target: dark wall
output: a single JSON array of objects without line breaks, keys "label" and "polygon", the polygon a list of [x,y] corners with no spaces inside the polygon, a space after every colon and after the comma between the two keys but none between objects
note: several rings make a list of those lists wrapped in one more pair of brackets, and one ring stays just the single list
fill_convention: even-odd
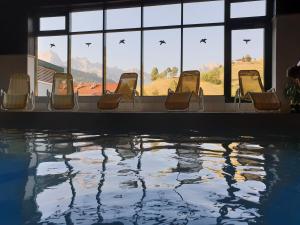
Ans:
[{"label": "dark wall", "polygon": [[300,0],[277,0],[276,5],[276,10],[278,15],[289,14],[291,14],[300,13]]},{"label": "dark wall", "polygon": [[1,26],[0,45],[0,54],[26,54],[28,49],[27,39],[28,35],[28,24],[27,9],[23,7],[18,7],[7,5],[0,7],[0,22]]}]

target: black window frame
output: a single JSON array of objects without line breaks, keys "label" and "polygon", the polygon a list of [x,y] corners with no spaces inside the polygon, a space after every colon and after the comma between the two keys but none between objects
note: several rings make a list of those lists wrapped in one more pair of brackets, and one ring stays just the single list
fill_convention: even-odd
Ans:
[{"label": "black window frame", "polygon": [[[154,0],[149,1],[139,1],[133,4],[110,4],[96,6],[92,6],[88,8],[77,8],[73,10],[66,11],[55,13],[50,12],[49,9],[46,13],[40,12],[38,13],[35,20],[34,32],[36,39],[40,36],[52,36],[67,35],[68,41],[67,71],[71,72],[71,36],[81,34],[93,34],[97,33],[102,34],[102,69],[103,73],[102,80],[103,94],[106,90],[106,33],[117,32],[140,31],[140,88],[139,92],[143,97],[144,81],[144,31],[151,30],[160,30],[177,28],[181,29],[180,57],[180,72],[182,72],[183,64],[183,32],[184,28],[199,27],[203,27],[224,26],[224,94],[219,96],[225,96],[225,102],[233,102],[233,97],[231,97],[231,30],[244,29],[263,28],[265,29],[264,58],[264,80],[265,88],[268,89],[272,86],[272,23],[274,4],[272,0],[266,0],[266,16],[254,17],[230,18],[230,11],[231,3],[247,2],[252,1],[261,1],[259,0],[224,0],[224,22],[212,23],[188,24],[184,24],[184,11],[183,13],[185,3],[194,2],[200,2],[219,1],[217,0],[175,0],[162,2]],[[177,4],[181,3],[181,24],[177,25],[164,26],[144,27],[144,7],[156,5],[166,5]],[[106,13],[108,9],[125,8],[129,8],[131,7],[139,7],[141,11],[141,26],[136,28],[106,29]],[[91,11],[93,10],[102,10],[103,14],[102,22],[103,21],[102,30],[71,32],[71,12],[78,12]],[[44,31],[39,31],[39,18],[44,17],[49,17],[52,16],[65,16],[66,20],[66,30]],[[35,55],[37,55],[37,45],[35,45]],[[36,79],[34,83],[38,83]]]}]

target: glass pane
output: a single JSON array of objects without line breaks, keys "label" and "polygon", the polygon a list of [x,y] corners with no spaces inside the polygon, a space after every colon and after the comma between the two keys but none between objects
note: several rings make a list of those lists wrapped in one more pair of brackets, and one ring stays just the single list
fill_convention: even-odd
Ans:
[{"label": "glass pane", "polygon": [[83,35],[73,35],[71,41],[71,71],[73,76],[74,82],[74,87],[75,91],[78,91],[79,95],[84,96],[93,96],[102,94],[102,34],[87,34]]},{"label": "glass pane", "polygon": [[175,90],[178,80],[180,68],[180,29],[169,29],[165,30],[145,31],[144,36],[144,95],[151,95],[155,96],[160,95],[167,95],[168,88]]},{"label": "glass pane", "polygon": [[239,86],[238,77],[238,72],[241,70],[258,70],[261,76],[262,82],[264,81],[264,29],[250,29],[246,30],[236,30],[232,31],[232,85],[231,83],[232,96],[234,96]]},{"label": "glass pane", "polygon": [[144,7],[144,25],[145,27],[158,26],[179,25],[181,22],[181,5],[179,4],[174,4],[172,5],[168,5],[152,6]]},{"label": "glass pane", "polygon": [[67,72],[67,36],[48,36],[46,37],[38,37],[38,65],[37,72],[38,92],[38,96],[47,96],[47,89],[51,92],[54,73],[59,72]]},{"label": "glass pane", "polygon": [[224,22],[224,0],[219,1],[198,2],[194,3],[185,3],[184,6],[184,24],[192,24],[211,23]]},{"label": "glass pane", "polygon": [[107,10],[107,29],[116,29],[129,28],[133,28],[140,27],[141,25],[141,8],[125,8],[121,9],[113,9]]},{"label": "glass pane", "polygon": [[96,10],[98,11],[93,11],[75,12],[71,13],[71,30],[72,32],[83,31],[87,31],[102,30],[103,24],[103,14],[102,10]]},{"label": "glass pane", "polygon": [[127,72],[137,72],[139,77],[138,82],[138,86],[137,91],[140,92],[139,83],[140,85],[140,32],[120,32],[118,33],[107,33],[107,70],[106,85],[106,89],[110,91],[115,91],[120,77],[122,73]]},{"label": "glass pane", "polygon": [[40,18],[40,31],[44,31],[59,30],[64,30],[65,28],[66,23],[65,18],[64,16],[60,16],[58,17],[44,17]]},{"label": "glass pane", "polygon": [[218,26],[216,27],[188,28],[184,29],[183,68],[183,70],[199,70],[201,79],[200,85],[204,91],[205,95],[224,95],[224,26]]},{"label": "glass pane", "polygon": [[261,1],[254,1],[235,3],[231,3],[231,18],[254,17],[259,16],[265,16],[266,14],[266,1],[264,0]]}]

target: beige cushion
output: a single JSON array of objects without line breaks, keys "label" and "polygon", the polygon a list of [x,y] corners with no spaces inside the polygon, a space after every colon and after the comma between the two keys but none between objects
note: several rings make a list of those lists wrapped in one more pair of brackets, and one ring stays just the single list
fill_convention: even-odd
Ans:
[{"label": "beige cushion", "polygon": [[3,100],[3,107],[6,109],[25,109],[27,104],[27,94],[23,95],[17,95],[9,94],[5,94]]},{"label": "beige cushion", "polygon": [[54,109],[63,110],[73,109],[75,105],[74,102],[74,96],[72,95],[53,95],[52,98],[52,106]]},{"label": "beige cushion", "polygon": [[181,93],[175,93],[168,95],[165,103],[165,107],[169,110],[184,110],[188,108],[189,106],[190,101],[192,94],[191,92],[185,92]]},{"label": "beige cushion", "polygon": [[99,109],[105,110],[109,110],[116,109],[118,106],[122,96],[121,94],[106,94],[108,95],[103,95],[99,101],[98,101],[97,105]]},{"label": "beige cushion", "polygon": [[253,101],[254,107],[258,110],[279,110],[281,106],[281,104],[275,93],[271,92],[265,92],[263,93],[249,93],[250,96]]}]

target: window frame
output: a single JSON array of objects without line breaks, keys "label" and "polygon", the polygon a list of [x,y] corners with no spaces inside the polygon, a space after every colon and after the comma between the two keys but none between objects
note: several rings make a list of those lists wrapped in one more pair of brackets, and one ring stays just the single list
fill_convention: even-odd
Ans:
[{"label": "window frame", "polygon": [[[192,2],[202,2],[217,1],[215,0],[177,0],[161,2],[152,0],[146,3],[142,0],[135,4],[125,5],[110,5],[92,6],[89,8],[79,8],[65,12],[54,13],[39,13],[35,22],[35,41],[40,36],[50,36],[67,35],[68,41],[67,71],[70,72],[71,68],[71,36],[77,34],[93,34],[97,33],[102,34],[102,69],[103,73],[102,80],[103,93],[105,92],[106,86],[106,33],[118,32],[139,31],[140,33],[140,88],[139,92],[143,97],[144,81],[144,31],[151,30],[159,30],[179,28],[181,30],[180,57],[180,72],[182,72],[183,64],[183,32],[184,28],[203,27],[224,26],[224,92],[225,102],[233,102],[233,98],[231,96],[231,62],[231,31],[237,29],[265,28],[264,68],[265,76],[264,81],[266,90],[271,87],[272,79],[271,70],[272,72],[272,20],[274,4],[272,0],[266,0],[266,16],[254,17],[232,18],[230,16],[230,11],[231,3],[236,3],[254,1],[260,1],[258,0],[224,0],[224,22],[213,23],[189,24],[184,24],[184,4]],[[180,19],[181,23],[178,25],[146,27],[144,25],[144,8],[148,6],[172,4],[176,3],[181,3],[181,12]],[[131,7],[139,7],[141,11],[140,23],[140,27],[135,28],[107,29],[107,20],[106,16],[107,10],[115,8],[129,8]],[[102,30],[71,32],[71,12],[77,12],[92,11],[94,10],[102,10],[103,14],[102,22],[103,22]],[[39,17],[50,17],[52,16],[65,16],[66,20],[66,30],[44,31],[39,31]],[[37,46],[35,43],[35,54],[37,57]],[[221,95],[212,95],[216,97]],[[34,83],[37,83],[36,78]]]}]

